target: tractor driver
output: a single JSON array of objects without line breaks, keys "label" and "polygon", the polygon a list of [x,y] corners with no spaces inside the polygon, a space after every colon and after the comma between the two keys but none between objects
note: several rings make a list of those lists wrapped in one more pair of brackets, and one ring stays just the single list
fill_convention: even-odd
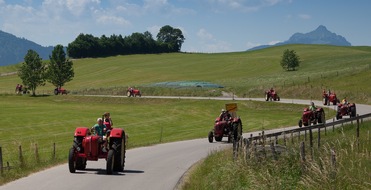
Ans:
[{"label": "tractor driver", "polygon": [[317,107],[315,106],[314,102],[311,102],[311,105],[309,106],[309,110],[314,111],[316,111]]},{"label": "tractor driver", "polygon": [[228,121],[231,117],[231,116],[228,111],[227,111],[223,109],[222,108],[221,113],[219,117],[221,121],[225,120],[223,121]]},{"label": "tractor driver", "polygon": [[105,124],[103,124],[103,119],[101,118],[97,118],[97,124],[95,124],[92,128],[92,132],[93,134],[101,137],[100,140],[103,144],[103,152],[106,152],[106,144],[104,140],[105,140],[106,130],[107,129]]}]

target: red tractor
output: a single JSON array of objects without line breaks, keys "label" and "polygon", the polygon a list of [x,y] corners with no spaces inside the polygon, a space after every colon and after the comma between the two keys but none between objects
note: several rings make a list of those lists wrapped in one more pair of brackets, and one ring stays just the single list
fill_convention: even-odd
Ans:
[{"label": "red tractor", "polygon": [[239,138],[242,134],[242,123],[240,118],[232,118],[232,119],[228,121],[224,120],[220,120],[219,117],[218,117],[215,122],[214,129],[209,132],[208,137],[209,142],[212,143],[214,138],[215,138],[215,141],[222,141],[223,136],[228,138],[228,143],[232,142],[232,140],[239,140]]},{"label": "red tractor", "polygon": [[229,104],[226,104],[226,112],[223,108],[220,116],[216,118],[215,123],[213,128],[208,134],[208,140],[211,144],[213,142],[214,137],[216,141],[222,141],[223,136],[224,137],[228,137],[228,143],[232,142],[232,140],[234,141],[238,141],[243,138],[242,137],[242,122],[240,118],[241,117],[236,116],[237,106],[237,104],[233,103]]},{"label": "red tractor", "polygon": [[[118,128],[114,128],[110,131],[107,132],[107,139],[103,141],[101,136],[91,135],[91,131],[86,127],[78,127],[75,131],[73,145],[69,151],[68,164],[70,173],[74,173],[78,170],[86,170],[87,160],[96,161],[99,159],[106,159],[106,173],[111,175],[113,171],[122,172],[124,168],[126,152],[127,137],[123,129]],[[104,147],[104,143],[106,143],[106,148]]]},{"label": "red tractor", "polygon": [[280,101],[280,98],[277,93],[272,87],[271,89],[265,92],[265,100],[268,101],[272,101],[272,100],[276,101]]},{"label": "red tractor", "polygon": [[334,92],[330,92],[330,89],[327,93],[324,89],[323,92],[323,105],[330,105],[331,102],[334,106],[335,105],[340,102],[335,93]]},{"label": "red tractor", "polygon": [[314,125],[318,123],[325,123],[325,113],[323,109],[324,108],[318,108],[314,111],[312,111],[308,108],[304,108],[301,119],[300,119],[298,123],[299,127],[306,126],[310,126],[308,125],[314,124]]},{"label": "red tractor", "polygon": [[130,87],[127,89],[127,97],[137,97],[137,96],[141,97],[141,91],[139,89],[135,89]]},{"label": "red tractor", "polygon": [[356,117],[356,107],[355,103],[347,103],[345,104],[338,104],[337,112],[336,114],[336,118],[337,120],[342,119],[343,116],[347,116],[348,114],[352,119],[352,117]]},{"label": "red tractor", "polygon": [[54,89],[54,93],[55,95],[62,94],[63,96],[63,94],[67,95],[68,91],[66,89],[59,87],[58,87]]}]

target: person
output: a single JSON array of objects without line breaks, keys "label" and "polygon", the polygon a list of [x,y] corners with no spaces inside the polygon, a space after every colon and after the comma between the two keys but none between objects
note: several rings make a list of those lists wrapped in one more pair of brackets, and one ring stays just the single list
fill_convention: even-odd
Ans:
[{"label": "person", "polygon": [[347,105],[348,103],[347,99],[346,98],[345,96],[341,103],[344,105]]},{"label": "person", "polygon": [[106,125],[103,124],[103,122],[102,118],[97,118],[97,124],[95,124],[92,128],[93,134],[99,136],[103,138],[104,134],[105,136],[106,129]]},{"label": "person", "polygon": [[18,94],[19,92],[19,84],[16,85],[15,93]]},{"label": "person", "polygon": [[309,110],[314,111],[316,111],[317,107],[315,106],[314,102],[311,102],[311,105],[309,106]]},{"label": "person", "polygon": [[100,142],[102,146],[102,150],[103,152],[107,152],[107,147],[106,149],[107,144],[105,138],[106,140],[105,134],[106,136],[106,127],[103,123],[103,119],[101,118],[97,118],[97,124],[96,124],[92,127],[92,131],[93,135],[96,135],[100,137],[99,139],[99,143]]},{"label": "person", "polygon": [[228,111],[227,112],[224,108],[223,110],[222,108],[221,113],[219,116],[220,120],[223,121],[228,121],[231,117],[231,116]]},{"label": "person", "polygon": [[112,120],[110,116],[110,113],[109,112],[105,112],[103,115],[104,119],[103,123],[106,127],[107,131],[112,129],[113,124]]}]

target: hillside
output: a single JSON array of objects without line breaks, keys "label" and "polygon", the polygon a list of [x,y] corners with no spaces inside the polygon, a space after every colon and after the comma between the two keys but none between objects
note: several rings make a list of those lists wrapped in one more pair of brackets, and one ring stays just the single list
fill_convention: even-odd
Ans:
[{"label": "hillside", "polygon": [[[124,89],[130,86],[140,87],[144,95],[159,94],[164,92],[157,92],[162,88],[152,87],[156,83],[180,81],[204,81],[223,86],[221,90],[231,92],[241,97],[262,97],[265,90],[274,86],[282,96],[288,98],[312,98],[319,99],[323,88],[334,90],[340,96],[347,96],[349,100],[356,99],[360,102],[371,103],[371,87],[368,82],[371,75],[371,47],[361,47],[318,45],[285,45],[254,51],[244,52],[209,54],[192,54],[180,53],[119,56],[103,58],[74,60],[75,78],[64,87],[79,94],[92,89],[101,90],[106,89],[107,93],[116,93],[118,88]],[[283,70],[279,63],[284,49],[292,49],[296,51],[302,61],[298,71],[290,72]],[[1,77],[0,83],[0,92],[13,92],[16,84],[22,81],[15,75]],[[46,85],[38,88],[40,94],[55,89],[48,82]],[[13,66],[0,67],[0,73],[15,71]],[[193,93],[209,91],[213,88],[198,88],[189,90]],[[165,95],[175,94],[182,89],[177,88]]]},{"label": "hillside", "polygon": [[321,25],[318,28],[313,31],[304,34],[302,33],[296,33],[291,36],[288,40],[283,42],[277,43],[273,45],[265,45],[259,46],[249,49],[250,50],[254,50],[267,48],[268,47],[277,46],[289,44],[322,44],[326,45],[345,46],[351,46],[351,43],[347,41],[344,37],[335,33],[330,32],[325,26]]},{"label": "hillside", "polygon": [[17,37],[11,34],[4,32],[0,30],[0,66],[4,66],[18,63],[24,61],[24,57],[29,49],[33,49],[34,50],[39,54],[42,59],[49,59],[49,55],[50,55],[53,49],[53,47],[52,46],[46,47],[44,47],[40,45],[26,39]]}]

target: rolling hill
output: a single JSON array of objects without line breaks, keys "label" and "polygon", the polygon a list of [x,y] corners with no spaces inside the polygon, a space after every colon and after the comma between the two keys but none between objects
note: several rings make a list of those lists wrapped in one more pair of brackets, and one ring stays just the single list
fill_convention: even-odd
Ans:
[{"label": "rolling hill", "polygon": [[29,49],[33,49],[34,50],[39,54],[42,59],[49,59],[49,55],[50,55],[54,47],[50,46],[48,47],[44,47],[40,45],[26,39],[17,37],[11,34],[4,32],[0,30],[0,66],[4,66],[18,63],[24,61],[24,57]]}]

